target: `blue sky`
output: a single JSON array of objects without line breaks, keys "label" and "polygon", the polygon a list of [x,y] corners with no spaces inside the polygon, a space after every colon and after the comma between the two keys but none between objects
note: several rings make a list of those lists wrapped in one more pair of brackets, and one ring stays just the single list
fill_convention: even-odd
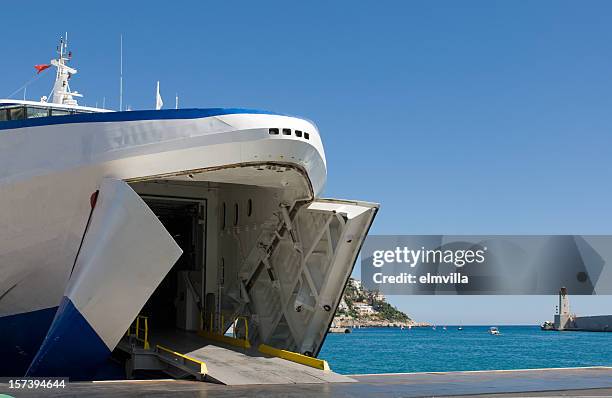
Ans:
[{"label": "blue sky", "polygon": [[[36,2],[26,9],[17,2],[4,3],[0,23],[3,46],[0,98],[11,93],[34,75],[33,65],[50,61],[58,37],[67,29],[78,73],[71,86],[84,94],[86,104],[118,107],[119,35],[124,34],[125,102],[135,110],[154,107],[155,81],[161,80],[162,95],[169,106],[178,92],[182,107],[253,107],[304,116],[317,122],[325,143],[329,167],[326,196],[377,201],[383,205],[371,233],[390,234],[608,234],[612,233],[611,163],[612,133],[612,3],[604,1],[574,2],[563,1],[513,2],[508,1],[286,2],[128,2],[106,1],[64,5],[51,2]],[[519,299],[531,304],[508,313],[509,322],[535,322],[550,316],[555,300],[550,297],[514,298],[488,297],[452,298],[428,297],[395,297],[391,300],[416,318],[441,323],[491,323],[502,308],[513,308]],[[582,312],[612,313],[611,297],[584,298]],[[49,94],[53,77],[49,72],[27,88],[30,99]]]}]

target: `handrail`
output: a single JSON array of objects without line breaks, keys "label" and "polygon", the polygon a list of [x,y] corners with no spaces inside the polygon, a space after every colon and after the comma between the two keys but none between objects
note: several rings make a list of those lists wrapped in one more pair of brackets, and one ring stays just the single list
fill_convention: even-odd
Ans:
[{"label": "handrail", "polygon": [[[224,316],[221,312],[219,330],[215,332],[213,324],[214,313],[210,311],[210,326],[209,330],[201,329],[198,333],[200,336],[234,346],[244,348],[252,348],[248,338],[249,334],[248,325],[248,318],[245,316],[237,316],[232,323],[233,325],[233,333],[232,337],[226,336],[224,333]],[[239,338],[236,334],[236,327],[237,323],[241,318],[245,323],[245,338]]]},{"label": "handrail", "polygon": [[[148,338],[148,317],[146,316],[138,315],[135,320],[130,326],[127,331],[126,334],[127,337],[134,337],[134,339],[143,343],[143,347],[147,350],[150,349],[150,346]],[[141,329],[141,319],[144,326]],[[132,328],[134,329],[134,333],[132,335]],[[141,338],[141,332],[143,333]]]},{"label": "handrail", "polygon": [[236,331],[238,322],[241,318],[244,321],[245,325],[245,335],[244,340],[249,341],[249,337],[248,318],[244,316],[237,316],[233,323],[233,337],[237,339],[239,339],[238,338]]}]

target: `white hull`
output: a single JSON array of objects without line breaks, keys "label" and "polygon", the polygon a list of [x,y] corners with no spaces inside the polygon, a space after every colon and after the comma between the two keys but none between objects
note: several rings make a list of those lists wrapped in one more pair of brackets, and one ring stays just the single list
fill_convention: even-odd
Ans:
[{"label": "white hull", "polygon": [[[69,375],[86,379],[88,362],[103,361],[183,252],[142,198],[198,202],[208,216],[198,222],[204,229],[196,234],[202,258],[191,260],[191,272],[201,276],[201,284],[190,293],[202,308],[196,311],[206,329],[223,331],[232,321],[229,315],[249,314],[256,333],[251,339],[313,355],[318,352],[361,245],[378,205],[343,201],[317,201],[326,181],[326,163],[322,143],[316,127],[307,120],[253,111],[219,109],[101,113],[0,124],[0,327],[0,355],[15,356],[20,364],[12,369],[0,366],[0,373],[20,374],[27,365],[29,376]],[[25,324],[45,331],[29,336],[18,335]],[[205,307],[204,302],[213,293],[217,307]],[[91,195],[99,191],[100,203],[94,206]],[[243,207],[248,197],[248,215]]]}]

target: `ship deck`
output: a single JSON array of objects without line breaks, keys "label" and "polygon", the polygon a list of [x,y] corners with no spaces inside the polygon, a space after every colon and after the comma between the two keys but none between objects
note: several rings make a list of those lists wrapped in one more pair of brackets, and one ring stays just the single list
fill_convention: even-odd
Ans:
[{"label": "ship deck", "polygon": [[[101,397],[112,396],[183,397],[260,397],[375,397],[483,396],[612,396],[612,367],[495,371],[426,373],[351,375],[358,383],[266,385],[230,386],[190,381],[164,380],[85,382],[71,383],[63,390],[46,390],[43,396],[78,396]],[[8,389],[8,385],[3,381],[0,385],[0,392],[18,396],[41,396],[41,390],[22,390],[18,392]]]}]

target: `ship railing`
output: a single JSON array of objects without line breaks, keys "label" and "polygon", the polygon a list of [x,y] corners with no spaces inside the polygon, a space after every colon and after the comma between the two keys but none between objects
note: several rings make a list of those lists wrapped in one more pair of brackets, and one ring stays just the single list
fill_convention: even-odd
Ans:
[{"label": "ship railing", "polygon": [[126,336],[142,343],[143,344],[143,348],[147,350],[150,349],[150,345],[148,337],[149,332],[148,317],[146,316],[138,315],[134,322],[130,326],[126,334]]},{"label": "ship railing", "polygon": [[[246,316],[229,314],[229,319],[231,319],[230,325],[233,325],[232,337],[225,335],[226,329],[225,324],[226,314],[222,313],[220,314],[218,326],[215,327],[215,312],[210,312],[208,316],[207,328],[202,327],[199,333],[203,337],[241,348],[250,348],[248,319]],[[238,333],[238,327],[242,321],[244,325],[244,336],[240,336]],[[202,325],[204,325],[204,321],[202,316]]]}]

